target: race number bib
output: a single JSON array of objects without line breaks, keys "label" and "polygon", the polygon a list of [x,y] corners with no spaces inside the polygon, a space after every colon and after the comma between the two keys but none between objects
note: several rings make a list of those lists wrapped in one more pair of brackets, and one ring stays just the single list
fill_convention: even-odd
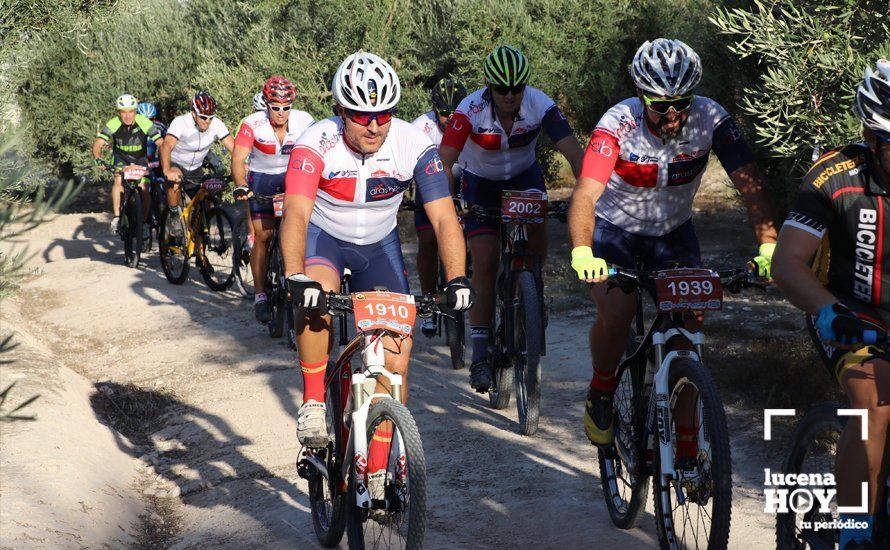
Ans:
[{"label": "race number bib", "polygon": [[706,269],[685,269],[671,269],[659,271],[655,279],[657,309],[661,312],[668,312],[690,310],[722,310],[722,301],[723,291],[720,277],[713,271]]},{"label": "race number bib", "polygon": [[411,336],[416,316],[416,308],[413,296],[395,293],[374,291],[353,294],[353,314],[357,331],[365,332],[382,329],[397,333],[404,336]]},{"label": "race number bib", "polygon": [[138,180],[142,178],[147,174],[147,170],[144,166],[138,165],[128,165],[123,168],[123,176],[125,180],[131,181]]},{"label": "race number bib", "polygon": [[501,216],[504,221],[508,221],[516,219],[524,221],[526,223],[542,223],[547,210],[547,194],[533,191],[503,191],[502,195]]},{"label": "race number bib", "polygon": [[284,208],[284,204],[285,194],[276,194],[273,198],[274,217],[278,218],[283,216]]}]

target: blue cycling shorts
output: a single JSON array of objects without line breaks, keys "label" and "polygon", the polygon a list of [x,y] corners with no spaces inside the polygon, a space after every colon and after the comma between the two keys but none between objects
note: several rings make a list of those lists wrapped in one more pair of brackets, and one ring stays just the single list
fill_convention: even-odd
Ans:
[{"label": "blue cycling shorts", "polygon": [[392,230],[382,241],[367,245],[359,245],[336,239],[310,222],[307,229],[307,237],[305,257],[305,266],[321,265],[331,268],[342,278],[345,267],[351,270],[350,285],[350,292],[361,292],[370,291],[377,287],[385,287],[388,291],[405,294],[410,293],[406,270],[402,254],[397,228]]},{"label": "blue cycling shorts", "polygon": [[[508,180],[489,180],[476,175],[465,169],[463,173],[462,190],[463,197],[469,205],[479,205],[487,209],[501,209],[501,195],[503,190],[530,191],[545,191],[546,185],[542,172],[538,163],[534,162],[527,170]],[[465,218],[465,231],[469,239],[486,234],[497,236],[500,221],[489,219],[481,221],[470,215]]]},{"label": "blue cycling shorts", "polygon": [[[285,173],[277,174],[267,174],[259,172],[250,171],[248,175],[248,189],[256,195],[274,195],[280,193],[284,193]],[[275,219],[273,201],[267,201],[259,202],[251,199],[249,203],[251,218],[262,218]]]},{"label": "blue cycling shorts", "polygon": [[644,236],[631,233],[599,217],[596,217],[593,241],[593,255],[610,263],[628,269],[636,269],[635,258],[640,257],[643,261],[643,270],[655,270],[673,267],[701,267],[701,256],[699,244],[691,218],[671,232],[660,236]]}]

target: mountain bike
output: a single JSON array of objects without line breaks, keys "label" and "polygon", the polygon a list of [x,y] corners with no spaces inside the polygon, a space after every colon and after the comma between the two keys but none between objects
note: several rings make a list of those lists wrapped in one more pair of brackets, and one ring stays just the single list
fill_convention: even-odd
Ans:
[{"label": "mountain bike", "polygon": [[[622,530],[637,526],[642,517],[649,488],[649,476],[653,477],[656,526],[661,549],[675,549],[688,547],[726,548],[729,536],[732,490],[730,446],[724,410],[715,382],[702,361],[703,333],[686,329],[686,318],[691,312],[722,309],[724,290],[735,293],[746,287],[765,288],[750,276],[747,268],[724,271],[704,269],[667,269],[649,272],[616,268],[610,270],[609,285],[637,295],[635,324],[629,334],[625,353],[616,372],[618,383],[613,402],[613,444],[598,447],[600,474],[606,505],[613,523]],[[677,418],[683,418],[694,442],[694,452],[677,458]],[[653,298],[657,312],[648,329],[644,327],[643,290]],[[679,349],[674,339],[694,349]]]},{"label": "mountain bike", "polygon": [[[284,263],[279,244],[279,233],[280,219],[283,215],[284,201],[284,193],[272,195],[254,195],[251,200],[261,203],[272,202],[274,208],[275,222],[272,235],[267,243],[267,268],[264,276],[265,284],[265,290],[271,310],[271,318],[267,326],[270,336],[277,339],[284,334],[287,326],[287,340],[289,349],[296,349],[293,310],[291,306],[291,299],[287,289]],[[247,269],[249,269],[249,257],[248,262]]]},{"label": "mountain bike", "polygon": [[540,358],[546,354],[545,330],[546,326],[541,258],[528,248],[528,225],[544,223],[544,216],[551,216],[565,222],[568,209],[567,201],[553,201],[548,203],[546,193],[504,190],[502,194],[502,207],[495,211],[475,205],[470,208],[470,214],[480,220],[493,219],[500,221],[499,234],[501,252],[496,287],[493,327],[489,334],[489,354],[494,381],[489,391],[489,402],[495,409],[505,409],[511,401],[511,389],[515,391],[520,430],[523,435],[533,435],[537,432],[540,413],[541,387],[541,371]]},{"label": "mountain bike", "polygon": [[160,221],[166,202],[166,195],[165,188],[166,180],[160,172],[158,161],[150,161],[148,166],[149,170],[148,178],[150,183],[149,192],[151,199],[148,221],[149,225],[149,242],[145,248],[149,252],[152,246],[151,240],[153,235],[159,239],[160,235]]},{"label": "mountain bike", "polygon": [[111,165],[106,165],[107,169],[112,169],[121,174],[123,190],[123,198],[121,202],[120,223],[119,234],[123,240],[126,263],[129,267],[134,268],[139,264],[141,254],[150,248],[150,239],[146,241],[143,234],[142,205],[142,196],[140,188],[140,184],[144,182],[149,170],[144,166],[132,164],[118,167]]},{"label": "mountain bike", "polygon": [[193,198],[188,199],[188,193],[182,193],[180,214],[176,216],[169,206],[165,207],[160,219],[159,250],[162,267],[166,277],[172,284],[181,284],[188,278],[190,258],[195,257],[195,263],[208,287],[216,291],[224,291],[232,285],[234,278],[234,258],[239,256],[238,251],[240,244],[234,237],[234,225],[231,215],[222,207],[219,195],[228,185],[224,180],[213,176],[205,176],[200,181],[200,186]]},{"label": "mountain bike", "polygon": [[[437,310],[433,316],[436,323],[436,337],[441,336],[444,329],[446,343],[449,348],[452,368],[458,370],[465,367],[466,333],[466,324],[464,312],[446,311]],[[444,291],[448,281],[446,277],[443,265],[439,259],[438,272],[438,288],[440,292]],[[422,204],[418,205],[411,199],[405,198],[400,206],[400,210],[413,212],[416,208],[423,208]],[[467,278],[472,276],[472,265],[468,246],[467,248],[465,268]]]},{"label": "mountain bike", "polygon": [[[382,547],[389,548],[422,548],[426,522],[426,475],[424,453],[415,421],[402,400],[402,377],[385,369],[384,352],[399,353],[398,343],[412,334],[415,316],[433,315],[441,298],[436,296],[415,296],[376,291],[359,293],[327,293],[326,311],[341,318],[339,334],[340,353],[336,361],[329,360],[326,373],[326,399],[329,441],[326,447],[302,450],[298,463],[299,476],[308,481],[311,513],[317,538],[326,547],[338,546],[345,529],[351,550]],[[374,437],[388,441],[384,469],[373,472],[368,471],[375,458],[370,452]],[[356,334],[351,341],[347,340],[344,318],[349,312],[354,314]],[[384,349],[384,335],[390,335],[396,343],[396,349]],[[387,382],[389,393],[375,392],[378,379]]]},{"label": "mountain bike", "polygon": [[[850,417],[838,413],[843,409],[850,409],[848,404],[827,402],[815,405],[806,412],[793,433],[789,450],[782,468],[783,474],[813,474],[824,480],[825,474],[834,474],[838,440]],[[776,514],[776,547],[780,550],[834,550],[838,543],[840,533],[835,524],[839,519],[836,501],[832,500],[829,512],[822,511],[818,501],[807,511],[796,512],[792,507],[789,512]],[[884,506],[878,508],[873,538],[876,548],[890,548],[890,475],[885,479]],[[884,347],[883,359],[890,360],[890,334],[866,331],[870,333],[862,340],[868,343],[875,343]],[[834,485],[806,485],[808,490],[836,490]],[[788,487],[791,494],[796,487]]]}]

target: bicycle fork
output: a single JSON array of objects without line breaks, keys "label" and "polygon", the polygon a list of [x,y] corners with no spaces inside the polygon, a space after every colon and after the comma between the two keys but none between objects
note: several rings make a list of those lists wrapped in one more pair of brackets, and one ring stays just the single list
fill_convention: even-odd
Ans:
[{"label": "bicycle fork", "polygon": [[[700,332],[691,332],[683,328],[671,328],[664,332],[658,331],[652,333],[652,343],[655,354],[655,364],[660,366],[654,373],[652,368],[647,368],[645,386],[649,386],[654,383],[654,397],[650,395],[646,424],[647,448],[654,451],[656,433],[658,438],[658,449],[660,460],[660,476],[668,481],[676,478],[674,450],[671,439],[671,404],[669,400],[670,366],[677,358],[691,358],[699,363],[704,338]],[[676,336],[681,336],[693,344],[697,351],[683,350],[674,350],[665,354],[667,341]],[[704,437],[705,430],[698,430],[697,441],[698,449],[710,455],[710,444]],[[700,400],[698,401],[695,418],[702,419],[702,414]],[[678,501],[683,501],[684,495],[678,494]]]},{"label": "bicycle fork", "polygon": [[[393,399],[401,403],[402,376],[388,371],[385,367],[385,353],[382,333],[363,334],[364,344],[361,355],[363,365],[353,370],[351,380],[352,387],[351,404],[346,408],[351,411],[351,428],[347,446],[346,455],[352,452],[355,471],[356,490],[355,494],[356,506],[367,509],[372,506],[366,482],[368,462],[367,421],[370,407],[374,399]],[[404,476],[405,472],[400,470],[406,465],[403,451],[404,447],[399,430],[394,430],[394,444],[400,453],[396,465],[396,475]],[[378,377],[385,377],[390,385],[390,394],[374,392]],[[341,473],[344,479],[348,479],[350,462],[344,461]]]}]

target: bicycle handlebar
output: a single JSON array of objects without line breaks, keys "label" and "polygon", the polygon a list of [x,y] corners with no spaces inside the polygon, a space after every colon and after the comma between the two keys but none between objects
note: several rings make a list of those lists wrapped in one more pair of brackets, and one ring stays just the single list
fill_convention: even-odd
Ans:
[{"label": "bicycle handlebar", "polygon": [[[655,287],[654,278],[662,270],[642,271],[617,267],[610,267],[608,284],[630,290],[640,287],[654,292]],[[723,280],[723,288],[732,293],[737,293],[745,288],[752,287],[766,290],[767,283],[756,280],[756,272],[745,267],[741,268],[718,270],[710,270]]]},{"label": "bicycle handlebar", "polygon": [[[319,308],[322,312],[340,316],[353,312],[353,293],[339,293],[331,291],[323,295],[325,304],[319,304]],[[430,294],[426,295],[413,295],[418,316],[423,317],[432,315],[440,310],[440,305],[446,303],[448,298],[443,294]]]}]

